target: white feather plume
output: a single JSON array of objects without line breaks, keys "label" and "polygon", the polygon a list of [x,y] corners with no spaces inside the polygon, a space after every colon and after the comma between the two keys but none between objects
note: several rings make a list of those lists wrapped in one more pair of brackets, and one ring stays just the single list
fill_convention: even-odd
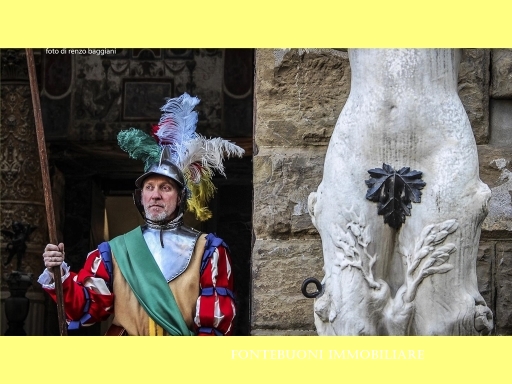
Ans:
[{"label": "white feather plume", "polygon": [[221,138],[217,138],[207,139],[200,135],[198,135],[184,144],[184,149],[179,160],[179,166],[182,170],[189,169],[192,175],[198,172],[190,167],[194,164],[201,164],[202,168],[206,169],[211,176],[216,172],[225,176],[223,161],[226,156],[228,158],[233,156],[242,157],[245,150],[235,144]]},{"label": "white feather plume", "polygon": [[186,93],[177,98],[168,98],[166,104],[160,108],[163,113],[158,124],[159,128],[155,133],[159,140],[161,145],[169,145],[172,153],[173,161],[175,156],[179,157],[179,154],[182,150],[182,145],[189,140],[193,139],[197,135],[195,131],[198,119],[198,114],[193,108],[201,101],[196,97],[192,97]]}]

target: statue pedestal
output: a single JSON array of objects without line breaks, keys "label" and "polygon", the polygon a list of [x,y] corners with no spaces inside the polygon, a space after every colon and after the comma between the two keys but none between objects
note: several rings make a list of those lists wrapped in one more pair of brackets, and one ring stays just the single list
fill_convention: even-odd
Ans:
[{"label": "statue pedestal", "polygon": [[25,295],[28,289],[32,284],[32,274],[14,271],[8,275],[7,280],[11,296],[5,300],[5,311],[8,322],[8,328],[5,334],[7,336],[25,336],[24,323],[28,315],[30,302],[28,298]]}]

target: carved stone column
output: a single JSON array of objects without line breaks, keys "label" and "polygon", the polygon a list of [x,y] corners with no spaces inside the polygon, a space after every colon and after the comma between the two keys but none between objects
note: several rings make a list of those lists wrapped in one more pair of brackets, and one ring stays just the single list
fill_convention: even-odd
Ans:
[{"label": "carved stone column", "polygon": [[349,51],[352,74],[350,95],[339,117],[327,151],[322,182],[309,199],[309,211],[322,239],[325,276],[322,282],[324,294],[315,300],[315,324],[320,335],[469,335],[488,334],[492,328],[492,314],[478,290],[476,276],[476,259],[481,224],[486,215],[490,190],[479,178],[477,148],[468,118],[457,93],[457,77],[460,53],[456,50],[436,49],[366,49]]},{"label": "carved stone column", "polygon": [[[0,138],[1,142],[0,151],[0,172],[1,230],[11,231],[13,222],[19,222],[37,227],[30,235],[26,251],[21,263],[21,271],[38,276],[44,268],[41,255],[46,243],[47,234],[45,209],[32,105],[24,50],[2,50],[0,54],[1,64],[1,98],[0,111],[1,121]],[[2,299],[8,296],[6,276],[17,268],[17,261],[15,257],[6,265],[8,253],[6,247],[9,240],[7,236],[2,236],[1,246],[2,252]],[[33,324],[28,324],[24,327],[29,335],[42,334],[44,310],[40,304],[30,310],[40,313],[40,318],[34,318],[33,314],[29,318],[34,320]],[[36,299],[43,295],[38,284],[34,283],[29,292],[31,298],[37,295]]]}]

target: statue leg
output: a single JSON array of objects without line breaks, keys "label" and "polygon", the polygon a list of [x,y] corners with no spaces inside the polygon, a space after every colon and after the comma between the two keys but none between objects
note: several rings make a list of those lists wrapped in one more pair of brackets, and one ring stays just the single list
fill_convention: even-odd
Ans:
[{"label": "statue leg", "polygon": [[[393,230],[384,225],[373,223],[369,219],[373,213],[374,207],[363,200],[357,199],[357,196],[364,196],[364,181],[362,186],[347,180],[340,195],[347,196],[347,200],[341,200],[332,194],[332,189],[326,188],[321,183],[316,193],[310,194],[309,207],[311,216],[322,237],[325,276],[322,282],[324,290],[323,295],[315,300],[315,322],[319,335],[375,335],[382,334],[382,312],[396,287],[383,279],[391,268],[390,257],[393,253],[394,243]],[[356,197],[351,204],[350,196]]]},{"label": "statue leg", "polygon": [[[477,178],[463,180],[453,176],[448,179],[434,178],[428,182],[421,203],[413,209],[413,213],[401,230],[395,256],[404,260],[405,270],[404,298],[414,304],[414,317],[410,334],[425,335],[467,335],[488,334],[492,328],[492,314],[478,290],[476,275],[476,261],[481,223],[485,217],[487,204],[490,197],[490,189]],[[471,176],[461,170],[459,173]]]}]

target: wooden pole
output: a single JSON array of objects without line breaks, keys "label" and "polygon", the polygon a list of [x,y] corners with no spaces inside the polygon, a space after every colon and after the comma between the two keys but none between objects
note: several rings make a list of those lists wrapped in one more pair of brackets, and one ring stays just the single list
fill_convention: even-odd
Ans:
[{"label": "wooden pole", "polygon": [[[32,100],[35,122],[38,146],[42,176],[43,187],[49,235],[50,243],[56,245],[58,244],[54,210],[46,149],[46,145],[42,118],[38,86],[33,52],[32,49],[26,49],[26,53]],[[60,335],[67,336],[67,326],[64,308],[63,291],[61,277],[61,271],[60,267],[53,267],[52,271],[54,275],[55,287],[57,299],[57,307]]]}]

